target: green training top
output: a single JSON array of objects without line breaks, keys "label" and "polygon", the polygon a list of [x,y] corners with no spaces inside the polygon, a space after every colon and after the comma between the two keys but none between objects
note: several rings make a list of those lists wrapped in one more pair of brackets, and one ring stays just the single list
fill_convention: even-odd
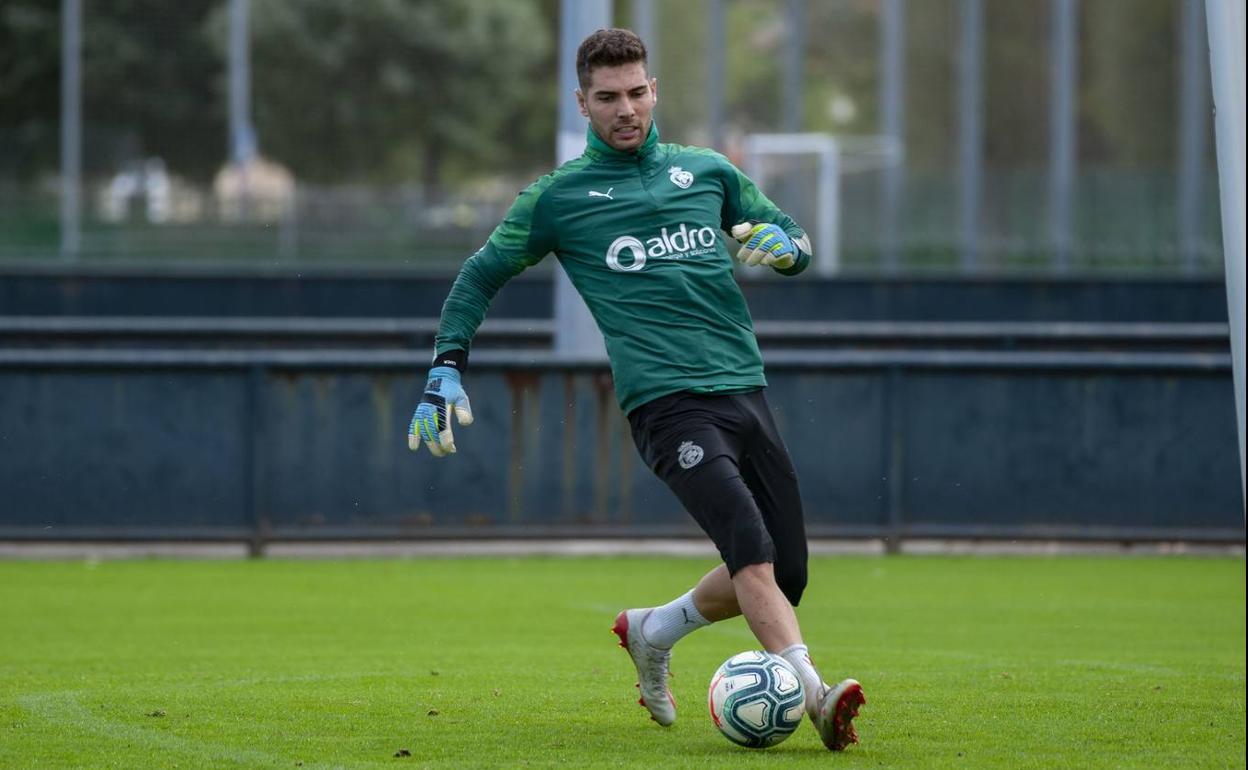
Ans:
[{"label": "green training top", "polygon": [[[763,366],[746,303],[734,277],[734,261],[720,235],[740,222],[775,223],[796,240],[805,233],[725,157],[709,149],[661,143],[655,126],[639,149],[627,153],[608,146],[590,128],[586,152],[525,188],[485,245],[465,262],[445,302],[435,342],[435,355],[458,349],[467,351],[493,297],[505,282],[553,252],[601,329],[611,364],[617,398],[625,414],[651,400],[677,391],[738,392],[765,387]],[[808,265],[811,257],[801,248],[794,266],[777,272],[794,276]]]}]

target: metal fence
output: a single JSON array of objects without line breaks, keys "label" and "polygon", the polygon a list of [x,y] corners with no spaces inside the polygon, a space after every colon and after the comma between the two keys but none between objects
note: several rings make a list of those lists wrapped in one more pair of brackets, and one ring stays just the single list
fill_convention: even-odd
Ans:
[{"label": "metal fence", "polygon": [[[181,3],[8,0],[0,21],[0,259],[388,263],[407,266],[455,264],[476,249],[522,186],[554,163],[558,4],[534,0],[386,4],[340,0],[198,0]],[[750,134],[798,131],[836,137],[848,148],[835,200],[814,197],[815,159],[777,166],[768,192],[814,228],[815,206],[836,207],[842,267],[859,272],[933,270],[973,273],[1020,269],[1217,274],[1223,270],[1210,115],[1208,53],[1200,0],[1039,0],[1017,3],[952,0],[806,1],[798,0],[619,0],[614,21],[643,31],[661,84],[658,120],[666,140],[714,145],[740,163]],[[899,149],[884,158],[880,143]]]}]

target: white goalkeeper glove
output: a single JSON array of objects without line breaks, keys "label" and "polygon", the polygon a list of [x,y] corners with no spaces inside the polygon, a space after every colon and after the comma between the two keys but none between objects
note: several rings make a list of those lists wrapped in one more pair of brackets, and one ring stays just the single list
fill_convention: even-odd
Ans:
[{"label": "white goalkeeper glove", "polygon": [[776,225],[767,223],[754,224],[743,222],[732,227],[731,236],[743,245],[736,255],[737,260],[748,266],[765,265],[784,270],[794,265],[798,255],[797,247],[789,235]]}]

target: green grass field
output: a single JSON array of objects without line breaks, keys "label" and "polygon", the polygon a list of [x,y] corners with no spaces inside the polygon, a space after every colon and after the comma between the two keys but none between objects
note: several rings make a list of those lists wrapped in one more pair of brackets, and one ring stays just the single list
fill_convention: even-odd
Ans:
[{"label": "green grass field", "polygon": [[740,618],[699,631],[678,645],[673,661],[680,720],[670,729],[659,728],[637,704],[630,664],[608,629],[618,608],[664,601],[691,584],[712,563],[700,559],[574,558],[317,561],[240,561],[0,562],[0,767],[76,767],[626,767],[1067,768],[1245,767],[1245,562],[1237,558],[829,557],[812,561],[812,581],[799,615],[816,661],[829,679],[853,675],[863,682],[869,702],[858,722],[863,743],[842,754],[826,753],[808,724],[783,745],[761,752],[735,747],[714,731],[705,709],[706,681],[723,658],[756,645]]}]

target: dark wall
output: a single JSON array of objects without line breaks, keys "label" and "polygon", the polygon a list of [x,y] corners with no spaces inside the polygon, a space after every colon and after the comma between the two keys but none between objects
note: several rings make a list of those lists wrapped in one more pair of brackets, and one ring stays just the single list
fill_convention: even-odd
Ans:
[{"label": "dark wall", "polygon": [[[441,461],[406,449],[406,431],[426,356],[418,353],[105,351],[69,355],[64,351],[0,351],[0,538],[152,537],[305,538],[654,534],[697,533],[677,502],[638,460],[606,372],[592,365],[560,364],[546,354],[481,353],[469,382],[477,422],[457,431],[458,455]],[[1209,354],[1117,354],[1112,362],[1073,355],[998,352],[841,354],[773,356],[768,397],[798,470],[812,534],[849,537],[976,536],[1243,541],[1242,506],[1229,357]]]},{"label": "dark wall", "polygon": [[[478,422],[459,431],[460,454],[443,462],[406,450],[406,430],[428,359],[427,344],[452,276],[340,270],[245,272],[184,268],[174,271],[8,267],[0,275],[0,538],[286,538],[698,534],[673,497],[638,460],[603,367],[549,356],[551,277],[535,271],[507,284],[493,305],[468,378]],[[744,283],[767,359],[770,401],[797,466],[812,534],[845,537],[1038,537],[1244,541],[1224,286],[1204,279],[802,279]],[[842,320],[895,324],[834,324]]]}]

